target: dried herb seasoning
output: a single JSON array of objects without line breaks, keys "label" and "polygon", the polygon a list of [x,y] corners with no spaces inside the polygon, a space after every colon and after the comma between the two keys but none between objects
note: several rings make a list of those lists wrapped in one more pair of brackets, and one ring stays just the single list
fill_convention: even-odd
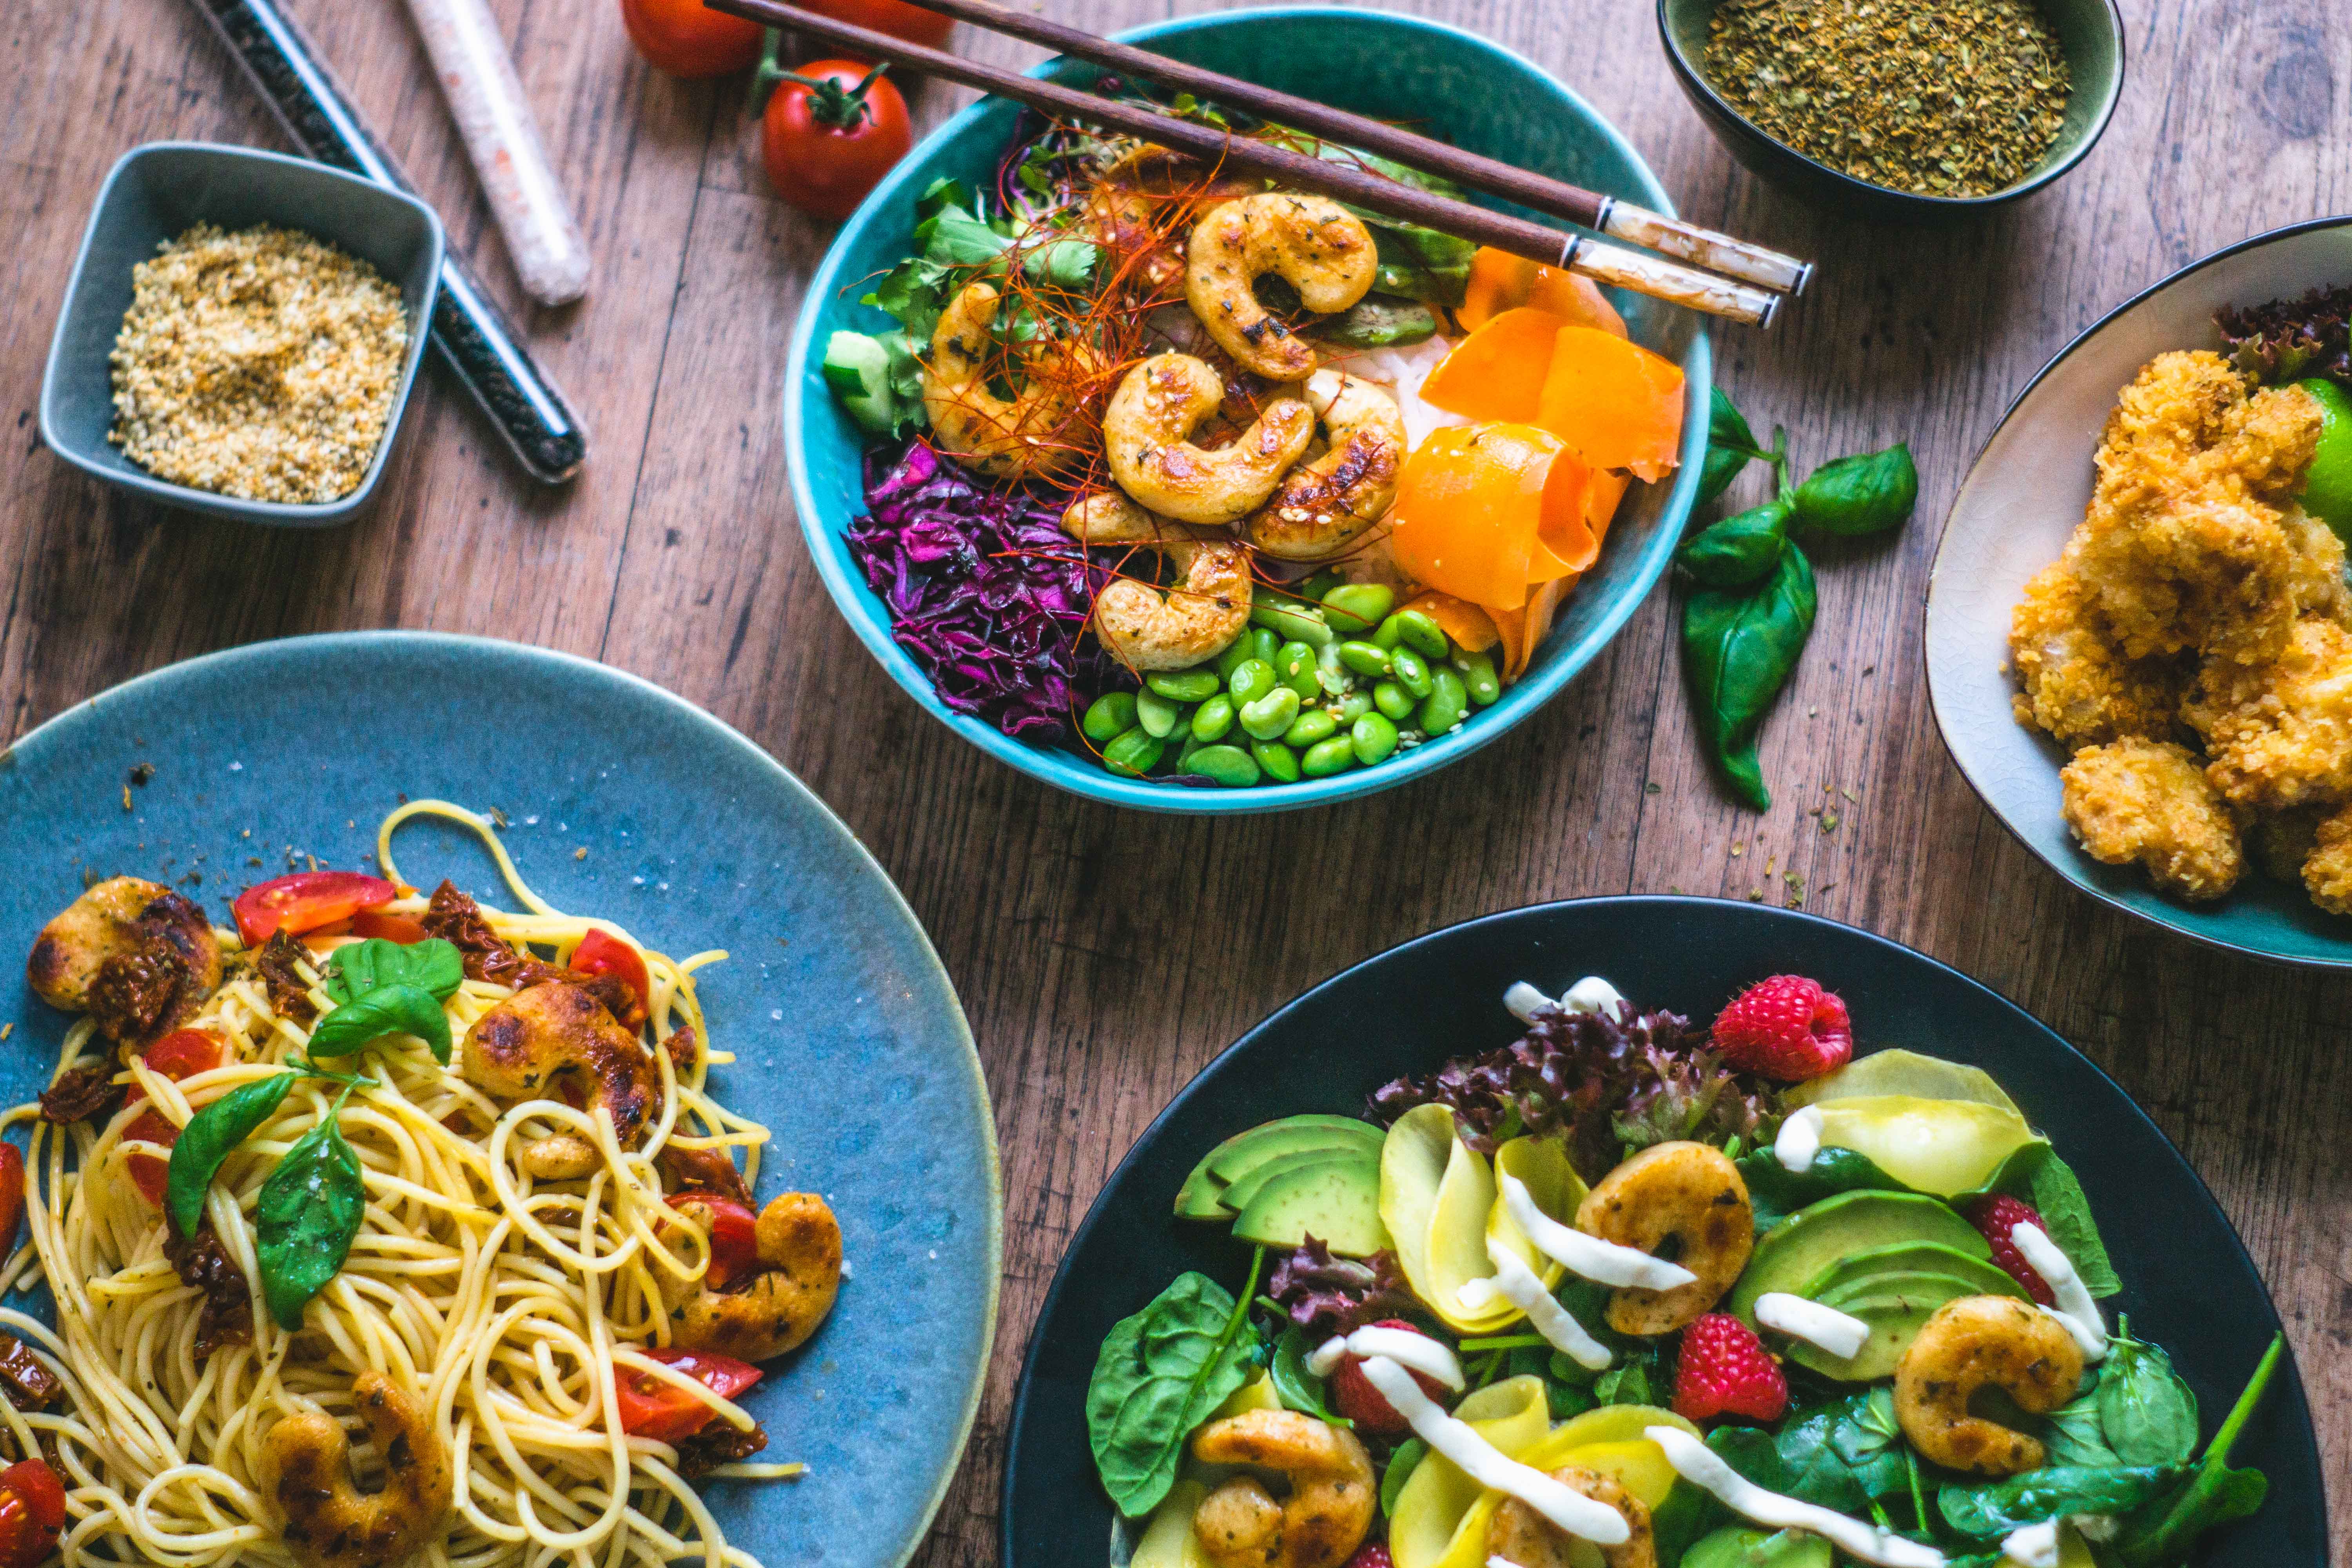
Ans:
[{"label": "dried herb seasoning", "polygon": [[1703,67],[1711,83],[1738,111],[1761,130],[1798,151],[1860,180],[1920,195],[1961,198],[1989,195],[2025,179],[2051,150],[2062,128],[2071,92],[2070,70],[2057,33],[2032,0],[1724,0],[1711,17]]}]

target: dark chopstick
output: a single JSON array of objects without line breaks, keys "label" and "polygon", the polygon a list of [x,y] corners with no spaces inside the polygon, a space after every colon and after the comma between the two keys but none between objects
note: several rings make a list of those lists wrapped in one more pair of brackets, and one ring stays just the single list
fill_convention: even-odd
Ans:
[{"label": "dark chopstick", "polygon": [[1769,325],[1781,300],[1774,293],[1662,258],[1427,192],[1348,163],[1331,162],[973,61],[771,0],[704,0],[709,8],[818,37],[869,60],[888,61],[1037,109],[1051,116],[1108,127],[1185,153],[1203,162],[1268,179],[1284,187],[1314,193],[1704,312],[1748,324]]},{"label": "dark chopstick", "polygon": [[1801,293],[1813,269],[1810,262],[1425,137],[1391,124],[1266,88],[987,0],[909,0],[925,9],[1197,96],[1382,157],[1749,283],[1791,295]]}]

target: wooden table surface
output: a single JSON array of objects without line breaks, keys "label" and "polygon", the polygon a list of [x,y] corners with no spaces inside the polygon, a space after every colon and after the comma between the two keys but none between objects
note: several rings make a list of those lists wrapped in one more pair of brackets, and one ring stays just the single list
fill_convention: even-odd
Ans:
[{"label": "wooden table surface", "polygon": [[[2352,1468],[2352,1163],[2337,1128],[2352,1099],[2352,984],[2235,960],[2103,910],[2038,865],[1980,807],[1942,749],[1924,701],[1920,633],[1927,566],[1954,488],[2011,394],[2066,339],[2123,299],[2210,248],[2352,203],[2352,11],[2330,0],[2126,0],[2131,77],[2105,141],[2063,184],[1979,226],[1945,233],[1874,231],[1789,204],[1733,166],[1673,87],[1644,0],[1408,0],[1532,56],[1625,130],[1686,214],[1820,260],[1822,280],[1772,333],[1718,332],[1719,375],[1761,429],[1787,423],[1801,463],[1907,437],[1924,477],[1918,517],[1898,542],[1823,560],[1818,630],[1761,748],[1777,804],[1763,819],[1732,807],[1709,780],[1677,678],[1670,595],[1662,588],[1577,685],[1507,739],[1438,776],[1336,812],[1211,821],[1129,815],[1076,803],[998,766],[928,719],[869,659],[827,599],[792,518],[779,428],[782,344],[829,230],[786,209],[765,187],[741,84],[680,83],[648,72],[628,48],[614,0],[493,0],[595,254],[587,301],[519,319],[593,435],[588,470],[567,490],[529,488],[453,386],[431,371],[381,509],[350,529],[270,533],[159,510],[80,478],[39,446],[37,384],[67,271],[102,174],[126,148],[163,137],[283,145],[191,6],[167,0],[10,5],[0,26],[0,393],[15,439],[0,455],[0,732],[11,737],[115,681],[221,646],[314,631],[402,626],[523,639],[606,660],[702,703],[772,751],[841,812],[910,898],[957,983],[989,1071],[1005,1163],[1007,1275],[1002,1332],[971,1454],[922,1563],[990,1564],[1008,1401],[1031,1321],[1066,1240],[1111,1165],[1178,1086],[1248,1025],[1314,981],[1432,927],[1537,900],[1675,889],[1801,905],[1923,949],[2011,996],[2079,1045],[2145,1103],[2215,1190],[2270,1281],[2312,1395],[2331,1473]],[[291,5],[508,307],[520,299],[404,9],[389,0]],[[1055,16],[1101,30],[1203,7],[1139,0],[1046,0]],[[2352,1488],[2337,1483],[2333,1544],[2352,1561]],[[960,35],[970,53],[1024,64],[1033,52]],[[926,123],[961,100],[936,84],[916,99]],[[1833,832],[1804,812],[1838,796]]]}]

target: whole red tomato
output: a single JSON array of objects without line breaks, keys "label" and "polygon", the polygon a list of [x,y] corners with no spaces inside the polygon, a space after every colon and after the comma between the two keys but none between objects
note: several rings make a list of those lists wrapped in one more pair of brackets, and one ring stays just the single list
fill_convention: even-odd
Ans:
[{"label": "whole red tomato", "polygon": [[899,0],[795,0],[803,8],[845,23],[886,33],[928,47],[940,47],[954,25],[952,18]]},{"label": "whole red tomato", "polygon": [[656,68],[680,78],[709,78],[747,68],[759,58],[763,35],[759,24],[705,7],[700,0],[620,0],[624,25],[637,50]]},{"label": "whole red tomato", "polygon": [[784,77],[768,103],[763,123],[762,155],[772,184],[788,203],[815,216],[835,220],[846,217],[912,145],[906,103],[896,88],[875,68],[838,59],[813,62]]}]

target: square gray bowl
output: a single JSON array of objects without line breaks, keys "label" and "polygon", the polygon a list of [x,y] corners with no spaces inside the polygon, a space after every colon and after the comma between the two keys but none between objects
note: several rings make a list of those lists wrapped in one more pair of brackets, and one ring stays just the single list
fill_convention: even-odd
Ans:
[{"label": "square gray bowl", "polygon": [[[444,228],[433,209],[412,196],[302,159],[242,147],[188,142],[155,142],[132,149],[114,165],[101,189],[71,276],[46,368],[39,409],[41,437],[58,456],[93,476],[172,505],[277,527],[320,527],[347,521],[373,498],[398,434],[429,333],[445,247]],[[110,356],[132,297],[132,269],[163,244],[201,221],[232,231],[265,222],[308,234],[366,260],[400,287],[410,338],[383,436],[358,488],[331,503],[299,504],[249,500],[166,482],[131,461],[106,438],[114,418]]]}]

